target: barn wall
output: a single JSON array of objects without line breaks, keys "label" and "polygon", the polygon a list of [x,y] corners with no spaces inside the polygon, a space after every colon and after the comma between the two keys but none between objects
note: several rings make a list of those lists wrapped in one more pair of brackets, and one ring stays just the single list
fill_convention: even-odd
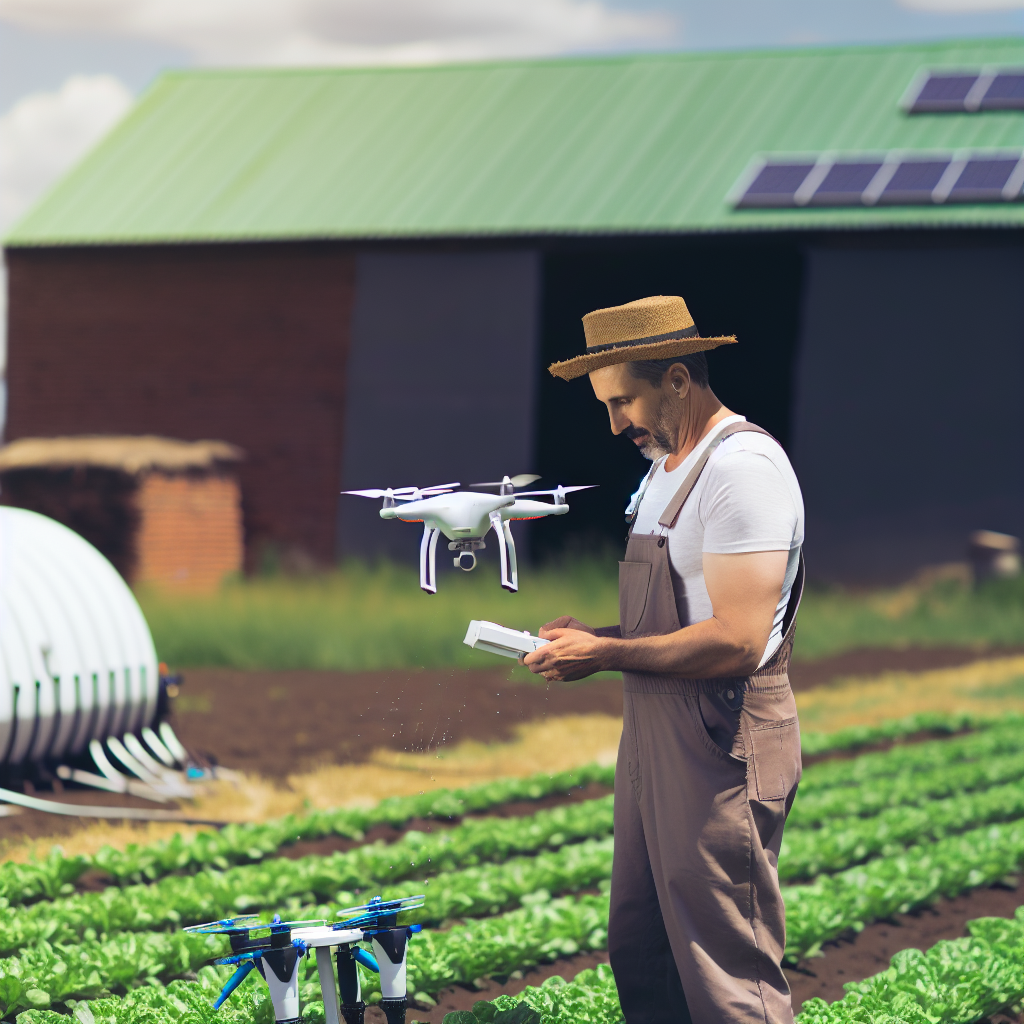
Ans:
[{"label": "barn wall", "polygon": [[347,343],[353,293],[354,259],[336,246],[279,245],[9,250],[9,409],[7,438],[89,433],[154,433],[187,440],[214,438],[239,444],[248,455],[240,470],[249,559],[271,546],[327,563],[335,556],[335,517],[341,453]]},{"label": "barn wall", "polygon": [[[486,481],[533,470],[534,387],[537,375],[540,260],[536,251],[436,251],[363,253],[357,261],[357,296],[353,313],[342,475],[346,489]],[[380,502],[344,496],[338,510],[339,551],[361,557],[386,554],[406,560],[417,556],[421,530],[415,526],[379,520]],[[527,554],[529,525],[513,526],[521,554]],[[438,554],[439,568],[451,564],[446,549]],[[486,559],[493,560],[493,534]]]},{"label": "barn wall", "polygon": [[889,239],[884,243],[836,238],[810,248],[795,410],[794,462],[802,484],[808,514],[807,545],[809,572],[819,578],[850,582],[894,581],[905,578],[920,566],[964,559],[967,532],[981,528],[1024,535],[1024,405],[1021,401],[1024,361],[1024,242],[991,238],[960,242],[949,235],[929,243]]}]

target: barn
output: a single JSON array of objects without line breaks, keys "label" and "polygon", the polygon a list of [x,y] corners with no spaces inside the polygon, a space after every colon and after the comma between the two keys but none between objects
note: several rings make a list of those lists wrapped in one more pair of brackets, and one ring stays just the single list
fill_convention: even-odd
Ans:
[{"label": "barn", "polygon": [[600,483],[564,518],[528,528],[536,555],[621,540],[623,505],[646,466],[628,442],[613,437],[586,383],[551,380],[542,368],[581,349],[583,313],[652,293],[684,294],[702,334],[737,333],[741,343],[711,355],[712,384],[723,401],[773,432],[789,449],[806,492],[809,570],[816,579],[854,583],[901,579],[922,565],[960,559],[970,529],[1024,533],[1024,158],[1024,40],[1001,39],[899,46],[673,54],[387,69],[185,71],[163,75],[117,128],[16,225],[4,242],[9,274],[8,440],[81,434],[222,438],[248,453],[240,468],[248,564],[283,558],[314,564],[416,549],[416,530],[380,522],[371,504],[337,496],[341,488],[486,480],[531,470],[550,483]]}]

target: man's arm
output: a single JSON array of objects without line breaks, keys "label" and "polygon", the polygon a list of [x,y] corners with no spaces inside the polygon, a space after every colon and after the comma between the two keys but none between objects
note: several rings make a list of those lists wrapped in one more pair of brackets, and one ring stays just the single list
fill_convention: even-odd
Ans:
[{"label": "man's arm", "polygon": [[526,656],[524,662],[533,672],[551,680],[576,680],[600,671],[638,671],[693,678],[746,676],[756,670],[765,649],[781,594],[788,560],[787,550],[736,554],[703,554],[704,576],[713,611],[711,618],[666,635],[629,640],[595,634],[572,628],[541,629],[540,636],[553,641]]},{"label": "man's arm", "polygon": [[562,616],[542,626],[539,634],[551,633],[554,629],[569,629],[582,631],[591,635],[617,638],[622,635],[619,624],[603,627],[591,627],[572,616]]}]

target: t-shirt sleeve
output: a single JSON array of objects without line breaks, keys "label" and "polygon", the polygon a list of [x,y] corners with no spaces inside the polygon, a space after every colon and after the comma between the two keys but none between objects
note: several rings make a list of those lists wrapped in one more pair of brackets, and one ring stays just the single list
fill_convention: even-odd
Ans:
[{"label": "t-shirt sleeve", "polygon": [[704,526],[703,551],[709,553],[743,553],[781,550],[790,551],[797,541],[798,511],[792,494],[781,472],[767,456],[748,450],[726,453],[712,465],[702,496],[700,514]]}]

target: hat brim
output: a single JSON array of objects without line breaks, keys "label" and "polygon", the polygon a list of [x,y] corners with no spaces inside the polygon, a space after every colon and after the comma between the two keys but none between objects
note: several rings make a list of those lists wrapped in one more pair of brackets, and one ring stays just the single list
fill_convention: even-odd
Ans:
[{"label": "hat brim", "polygon": [[566,380],[572,380],[606,366],[628,362],[663,359],[711,350],[722,345],[738,343],[735,336],[693,337],[673,339],[632,346],[625,346],[593,353],[588,353],[566,360],[551,364],[548,369],[553,376]]}]

